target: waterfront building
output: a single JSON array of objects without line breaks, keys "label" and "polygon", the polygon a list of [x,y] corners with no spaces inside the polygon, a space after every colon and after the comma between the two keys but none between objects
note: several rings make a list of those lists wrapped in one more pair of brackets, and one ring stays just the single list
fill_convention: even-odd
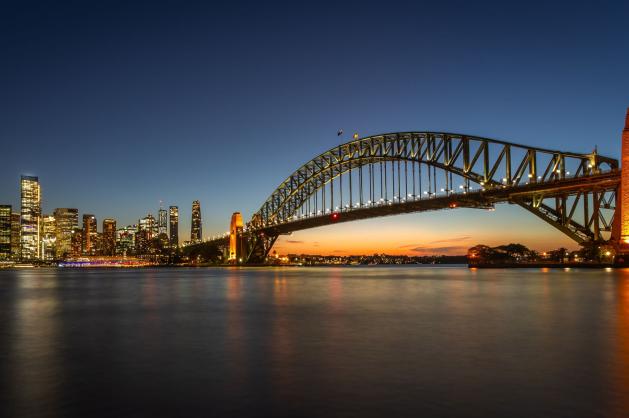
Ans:
[{"label": "waterfront building", "polygon": [[103,220],[102,237],[102,254],[108,256],[114,256],[116,252],[116,220],[109,218]]},{"label": "waterfront building", "polygon": [[94,215],[90,214],[83,214],[82,251],[83,255],[96,255],[98,243],[97,221]]},{"label": "waterfront building", "polygon": [[192,204],[191,234],[190,239],[192,243],[197,243],[202,241],[202,223],[200,203],[197,199]]},{"label": "waterfront building", "polygon": [[54,215],[42,215],[40,222],[40,254],[42,260],[51,261],[56,258],[56,223]]},{"label": "waterfront building", "polygon": [[127,256],[135,254],[135,237],[137,232],[138,226],[136,225],[130,225],[125,227],[117,229],[116,234],[116,254],[118,255]]},{"label": "waterfront building", "polygon": [[13,212],[11,215],[11,258],[16,261],[20,260],[21,256],[21,241],[20,243],[21,218],[20,213]]},{"label": "waterfront building", "polygon": [[147,254],[150,240],[150,233],[148,229],[143,229],[139,227],[135,235],[135,251],[136,255],[142,255]]},{"label": "waterfront building", "polygon": [[70,252],[69,256],[73,258],[78,258],[82,255],[83,237],[83,230],[77,227],[72,231]]},{"label": "waterfront building", "polygon": [[20,237],[21,247],[21,259],[26,260],[36,260],[40,258],[40,250],[39,246],[40,234],[39,236],[40,229],[39,225],[41,213],[41,191],[38,177],[22,175],[20,184],[21,194],[21,233]]},{"label": "waterfront building", "polygon": [[160,235],[165,234],[167,235],[168,232],[167,229],[168,224],[167,219],[167,211],[161,207],[160,208],[158,212],[158,236],[162,236]]},{"label": "waterfront building", "polygon": [[0,261],[7,261],[11,259],[11,219],[12,209],[11,205],[0,205]]},{"label": "waterfront building", "polygon": [[177,206],[169,206],[169,227],[170,245],[171,249],[175,250],[179,247],[178,232],[179,214]]},{"label": "waterfront building", "polygon": [[139,220],[138,225],[138,231],[146,231],[145,235],[147,240],[151,239],[158,236],[158,227],[155,219],[153,215],[149,213],[147,216]]},{"label": "waterfront building", "polygon": [[54,215],[56,226],[56,234],[55,259],[62,260],[70,256],[72,252],[72,238],[73,232],[78,226],[78,209],[74,208],[56,208],[54,211]]}]

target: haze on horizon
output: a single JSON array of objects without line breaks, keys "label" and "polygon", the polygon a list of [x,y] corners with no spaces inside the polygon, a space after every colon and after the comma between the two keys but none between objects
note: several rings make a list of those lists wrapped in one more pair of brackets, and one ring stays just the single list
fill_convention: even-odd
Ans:
[{"label": "haze on horizon", "polygon": [[[456,132],[587,154],[596,146],[601,154],[619,158],[621,128],[629,101],[627,3],[466,2],[369,3],[273,3],[187,4],[157,1],[152,3],[16,2],[4,6],[0,18],[0,46],[4,64],[0,69],[0,132],[3,162],[0,166],[0,202],[19,206],[19,174],[38,175],[42,185],[44,214],[58,207],[78,207],[81,213],[94,213],[100,224],[105,216],[117,219],[119,226],[132,224],[149,212],[156,214],[160,202],[180,207],[180,240],[189,238],[191,202],[201,200],[204,237],[226,232],[232,211],[240,211],[247,221],[279,183],[306,161],[358,133],[362,135],[411,130]],[[498,205],[495,212],[464,209],[381,218],[304,231],[280,238],[275,248],[280,253],[363,254],[386,252],[392,254],[462,254],[470,245],[518,242],[540,250],[577,246],[553,228],[514,205]]]}]

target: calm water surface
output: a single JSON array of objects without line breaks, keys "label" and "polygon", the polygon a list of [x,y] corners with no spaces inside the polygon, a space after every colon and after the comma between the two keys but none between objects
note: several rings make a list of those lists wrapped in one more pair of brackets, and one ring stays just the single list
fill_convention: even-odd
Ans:
[{"label": "calm water surface", "polygon": [[40,270],[0,271],[0,417],[234,416],[365,417],[438,416],[566,417],[629,416],[629,270],[469,270],[465,268],[390,267],[360,268],[86,270]]}]

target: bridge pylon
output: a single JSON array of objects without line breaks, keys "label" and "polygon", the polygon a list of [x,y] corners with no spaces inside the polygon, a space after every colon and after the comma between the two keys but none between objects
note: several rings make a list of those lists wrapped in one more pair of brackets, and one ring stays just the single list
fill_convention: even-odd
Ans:
[{"label": "bridge pylon", "polygon": [[629,109],[628,107],[626,115],[624,128],[622,134],[621,179],[617,195],[616,210],[613,226],[612,237],[616,250],[618,261],[629,262]]}]

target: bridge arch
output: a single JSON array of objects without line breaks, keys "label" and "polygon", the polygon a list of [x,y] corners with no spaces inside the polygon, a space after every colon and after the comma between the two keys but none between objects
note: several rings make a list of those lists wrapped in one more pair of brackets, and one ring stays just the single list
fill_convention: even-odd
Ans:
[{"label": "bridge arch", "polygon": [[443,132],[401,132],[370,136],[341,144],[320,154],[297,169],[278,186],[253,216],[246,229],[253,238],[249,257],[265,257],[278,234],[334,222],[333,214],[353,213],[348,220],[412,211],[459,206],[487,208],[498,202],[508,202],[517,204],[554,226],[578,242],[603,240],[603,233],[611,229],[617,182],[618,160],[599,155],[596,151],[586,154],[559,151],[468,135]]}]

